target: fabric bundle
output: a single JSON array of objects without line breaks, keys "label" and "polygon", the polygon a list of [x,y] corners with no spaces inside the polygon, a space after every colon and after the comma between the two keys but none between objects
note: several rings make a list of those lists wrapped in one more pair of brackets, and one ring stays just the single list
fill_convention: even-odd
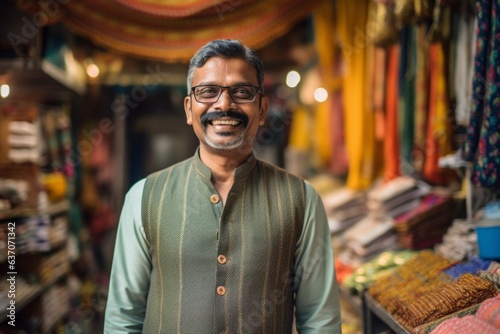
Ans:
[{"label": "fabric bundle", "polygon": [[437,244],[435,247],[435,251],[439,254],[450,259],[460,261],[478,255],[477,232],[476,234],[475,226],[472,222],[465,220],[455,219],[451,226],[443,237],[442,243]]},{"label": "fabric bundle", "polygon": [[493,284],[473,274],[464,274],[456,281],[417,297],[411,303],[407,304],[400,302],[396,302],[397,307],[395,313],[399,320],[405,325],[412,328],[432,320],[434,320],[459,310],[472,306],[496,295],[497,292]]},{"label": "fabric bundle", "polygon": [[374,255],[379,253],[384,250],[396,249],[396,236],[393,228],[394,222],[392,218],[388,217],[378,217],[373,215],[369,215],[364,218],[346,231],[345,230],[344,237],[346,240],[346,247],[358,256],[366,260]]},{"label": "fabric bundle", "polygon": [[335,233],[344,231],[363,218],[367,214],[366,201],[366,197],[364,192],[351,190],[352,189],[344,188],[322,196],[322,200],[327,214],[331,233]]},{"label": "fabric bundle", "polygon": [[396,217],[418,206],[421,200],[421,197],[429,192],[429,187],[413,178],[404,176],[392,179],[392,180],[375,187],[369,191],[368,196],[367,206],[371,213],[378,216],[383,216]]},{"label": "fabric bundle", "polygon": [[454,203],[452,198],[446,195],[430,194],[423,198],[417,207],[401,215],[396,218],[394,227],[398,235],[398,244],[401,248],[410,249],[421,249],[431,247],[437,243],[442,241],[443,236],[451,225],[454,217]]},{"label": "fabric bundle", "polygon": [[484,260],[478,257],[473,257],[470,261],[458,263],[446,270],[444,272],[455,280],[467,273],[475,274],[480,271],[484,271],[491,265],[492,261]]}]

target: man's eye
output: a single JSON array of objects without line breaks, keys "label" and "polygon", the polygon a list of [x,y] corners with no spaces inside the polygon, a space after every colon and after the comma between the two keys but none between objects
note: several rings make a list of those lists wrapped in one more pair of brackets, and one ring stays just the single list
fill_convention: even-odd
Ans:
[{"label": "man's eye", "polygon": [[215,88],[211,87],[206,87],[199,90],[198,89],[198,94],[206,95],[217,94],[217,90]]},{"label": "man's eye", "polygon": [[251,93],[248,87],[239,87],[233,90],[233,94],[239,97],[245,97],[251,95]]}]

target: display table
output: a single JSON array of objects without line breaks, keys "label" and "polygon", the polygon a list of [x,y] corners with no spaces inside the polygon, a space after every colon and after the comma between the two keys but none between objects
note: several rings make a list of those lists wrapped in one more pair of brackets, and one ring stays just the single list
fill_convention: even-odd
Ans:
[{"label": "display table", "polygon": [[409,332],[399,324],[395,318],[391,314],[386,311],[384,307],[379,304],[368,292],[365,292],[363,296],[363,306],[364,312],[363,316],[364,332],[366,334],[374,334],[379,332],[388,328],[396,333],[401,334],[409,334]]}]

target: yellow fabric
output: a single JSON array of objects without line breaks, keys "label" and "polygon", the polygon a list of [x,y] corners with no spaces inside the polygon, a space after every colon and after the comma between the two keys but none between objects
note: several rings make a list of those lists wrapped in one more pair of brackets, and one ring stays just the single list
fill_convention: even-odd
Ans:
[{"label": "yellow fabric", "polygon": [[312,146],[310,132],[311,134],[311,122],[309,112],[306,107],[300,105],[295,108],[292,121],[290,130],[289,145],[294,149],[300,151],[309,151]]},{"label": "yellow fabric", "polygon": [[436,63],[437,61],[437,66],[440,70],[437,77],[436,90],[437,97],[436,102],[436,118],[434,122],[436,138],[438,145],[440,156],[444,156],[448,154],[452,153],[452,142],[451,144],[452,129],[448,120],[448,102],[446,84],[445,57],[442,45],[438,49]]},{"label": "yellow fabric", "polygon": [[315,163],[316,167],[322,169],[327,166],[330,160],[331,154],[331,138],[329,125],[330,123],[329,110],[329,106],[328,99],[326,102],[319,103],[315,106],[315,110],[314,125],[312,134],[314,139]]},{"label": "yellow fabric", "polygon": [[345,66],[345,71],[343,87],[343,97],[346,131],[346,142],[349,161],[349,166],[347,184],[348,188],[360,190],[369,188],[380,169],[376,161],[381,158],[379,152],[380,146],[375,144],[374,113],[367,108],[366,97],[366,83],[365,76],[367,68],[366,63],[366,55],[368,46],[367,37],[365,30],[369,4],[369,0],[354,1],[350,0],[339,0],[335,2],[336,22],[336,27],[343,51]]}]

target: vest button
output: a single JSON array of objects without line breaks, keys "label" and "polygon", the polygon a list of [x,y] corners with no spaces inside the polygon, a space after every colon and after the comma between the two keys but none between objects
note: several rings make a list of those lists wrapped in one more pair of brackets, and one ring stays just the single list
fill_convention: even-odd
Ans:
[{"label": "vest button", "polygon": [[220,297],[221,296],[225,295],[226,291],[226,288],[224,286],[220,286],[218,287],[217,288],[217,293]]},{"label": "vest button", "polygon": [[213,195],[210,197],[210,201],[214,204],[218,203],[220,200],[219,196],[214,194],[215,195]]},{"label": "vest button", "polygon": [[227,260],[226,256],[222,255],[219,255],[217,258],[218,263],[220,264],[224,264],[228,261]]}]

